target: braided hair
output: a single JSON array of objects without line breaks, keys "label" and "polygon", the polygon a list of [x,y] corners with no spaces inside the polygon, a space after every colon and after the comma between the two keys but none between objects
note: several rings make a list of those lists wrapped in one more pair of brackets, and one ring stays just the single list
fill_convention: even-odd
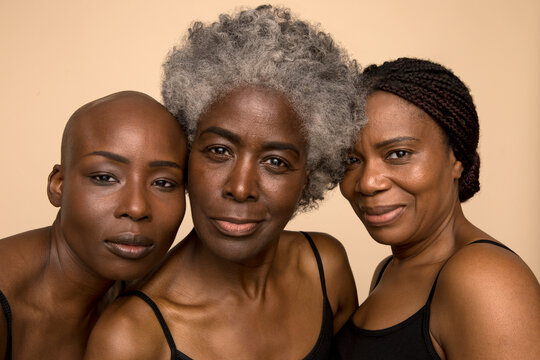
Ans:
[{"label": "braided hair", "polygon": [[368,87],[368,95],[378,90],[389,92],[402,98],[426,112],[442,129],[446,135],[456,158],[462,163],[464,169],[459,182],[459,201],[464,202],[480,190],[479,177],[480,160],[477,150],[479,135],[479,123],[476,109],[468,88],[452,71],[438,64],[425,60],[410,58],[400,58],[393,61],[386,62],[379,66],[373,65],[366,68],[363,73],[363,79]]}]

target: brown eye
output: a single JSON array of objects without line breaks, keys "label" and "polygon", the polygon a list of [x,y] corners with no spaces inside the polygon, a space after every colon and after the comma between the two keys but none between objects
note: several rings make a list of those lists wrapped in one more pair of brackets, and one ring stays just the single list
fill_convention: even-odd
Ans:
[{"label": "brown eye", "polygon": [[177,187],[176,183],[163,179],[157,179],[151,184],[154,186],[156,186],[165,190],[172,190]]},{"label": "brown eye", "polygon": [[397,150],[392,152],[388,155],[388,159],[400,159],[410,154],[408,151],[402,150]]},{"label": "brown eye", "polygon": [[94,174],[96,175],[91,175],[90,178],[96,183],[102,185],[109,185],[118,182],[116,178],[110,174]]}]

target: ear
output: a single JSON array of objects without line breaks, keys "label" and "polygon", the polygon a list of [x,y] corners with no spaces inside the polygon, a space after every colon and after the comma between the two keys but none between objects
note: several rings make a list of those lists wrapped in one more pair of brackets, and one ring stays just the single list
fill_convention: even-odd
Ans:
[{"label": "ear", "polygon": [[460,179],[463,171],[463,167],[462,162],[456,159],[454,153],[454,152],[451,148],[450,151],[450,160],[453,167],[452,170],[452,175],[454,179]]},{"label": "ear", "polygon": [[49,175],[48,180],[47,192],[49,200],[54,207],[60,207],[62,202],[62,197],[64,174],[64,169],[62,165],[55,164],[53,168]]}]

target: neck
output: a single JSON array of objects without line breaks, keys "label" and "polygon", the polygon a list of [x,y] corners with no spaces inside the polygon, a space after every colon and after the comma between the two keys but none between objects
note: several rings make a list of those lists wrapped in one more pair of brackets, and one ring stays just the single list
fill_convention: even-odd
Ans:
[{"label": "neck", "polygon": [[443,217],[441,222],[435,227],[431,233],[410,241],[406,244],[402,246],[392,246],[392,252],[396,264],[402,263],[421,264],[431,264],[444,262],[462,246],[462,237],[457,235],[463,231],[463,227],[473,226],[465,219],[460,202],[456,201],[449,212]]},{"label": "neck", "polygon": [[256,255],[248,259],[234,260],[224,258],[213,252],[201,242],[194,230],[192,233],[188,236],[186,245],[187,259],[186,266],[189,266],[192,273],[198,274],[206,284],[219,291],[232,292],[239,296],[247,297],[251,299],[262,298],[267,287],[268,280],[275,265],[279,237],[266,248]]},{"label": "neck", "polygon": [[61,305],[64,311],[73,311],[74,317],[78,316],[83,317],[93,317],[102,298],[115,282],[101,277],[96,273],[90,270],[77,256],[72,250],[63,235],[59,225],[59,219],[57,218],[50,230],[48,258],[44,270],[42,274],[43,278],[41,284],[49,289],[47,293],[54,294],[54,303]]}]

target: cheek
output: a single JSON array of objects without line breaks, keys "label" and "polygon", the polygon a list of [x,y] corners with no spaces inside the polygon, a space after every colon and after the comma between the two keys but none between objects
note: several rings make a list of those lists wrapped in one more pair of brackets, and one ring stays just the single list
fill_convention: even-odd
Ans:
[{"label": "cheek", "polygon": [[356,179],[355,181],[355,175],[352,171],[348,171],[345,175],[341,183],[340,184],[340,191],[346,200],[351,201],[353,197]]}]

